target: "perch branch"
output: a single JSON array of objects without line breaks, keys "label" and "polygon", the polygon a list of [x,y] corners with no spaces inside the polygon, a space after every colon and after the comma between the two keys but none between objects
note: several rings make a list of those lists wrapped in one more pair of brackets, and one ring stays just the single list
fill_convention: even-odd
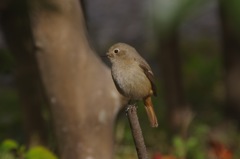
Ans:
[{"label": "perch branch", "polygon": [[127,111],[127,116],[129,121],[132,133],[135,145],[138,157],[138,159],[148,159],[147,151],[146,148],[143,137],[141,128],[139,122],[137,114],[137,109],[135,105],[128,105],[127,108],[126,113]]}]

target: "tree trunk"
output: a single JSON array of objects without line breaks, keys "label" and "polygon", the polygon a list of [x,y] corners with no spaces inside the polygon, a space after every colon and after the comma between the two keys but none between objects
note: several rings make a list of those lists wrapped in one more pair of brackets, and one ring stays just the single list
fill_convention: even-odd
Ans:
[{"label": "tree trunk", "polygon": [[240,4],[239,3],[239,2],[235,0],[219,0],[220,15],[220,19],[222,27],[223,47],[223,52],[225,71],[226,98],[227,104],[226,110],[227,114],[231,117],[233,117],[239,121],[240,121],[240,116],[239,118],[240,110],[240,40],[239,19],[239,15],[233,14],[231,13],[239,13],[237,12],[233,12],[235,8],[235,10],[239,8],[235,6]]},{"label": "tree trunk", "polygon": [[121,104],[121,97],[117,91],[111,78],[110,71],[94,53],[90,47],[87,39],[81,6],[78,0],[29,0],[30,14],[31,23],[33,34],[33,38],[35,46],[35,55],[37,59],[44,85],[46,90],[54,120],[55,130],[58,142],[60,155],[61,159],[78,159],[82,158],[101,159],[109,159],[113,157],[113,126],[115,118]]},{"label": "tree trunk", "polygon": [[160,61],[164,88],[163,86],[164,91],[165,99],[168,110],[168,118],[169,124],[171,129],[175,131],[175,133],[180,133],[184,136],[186,136],[186,129],[188,128],[189,120],[191,120],[192,116],[192,114],[189,107],[186,102],[186,98],[185,98],[183,85],[182,78],[181,62],[179,50],[179,39],[178,35],[177,30],[172,30],[167,33],[159,39],[160,45],[159,44],[160,48],[159,47],[160,52],[159,57]]}]

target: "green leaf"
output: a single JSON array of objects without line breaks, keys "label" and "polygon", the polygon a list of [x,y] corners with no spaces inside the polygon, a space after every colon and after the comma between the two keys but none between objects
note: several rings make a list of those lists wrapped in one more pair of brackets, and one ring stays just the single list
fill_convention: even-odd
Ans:
[{"label": "green leaf", "polygon": [[9,151],[15,149],[17,149],[19,145],[18,144],[16,141],[9,139],[5,140],[1,143],[0,149],[3,151]]},{"label": "green leaf", "polygon": [[187,141],[186,146],[187,144],[187,149],[190,150],[194,148],[198,145],[198,142],[196,138],[194,137],[190,137]]},{"label": "green leaf", "polygon": [[51,152],[47,149],[41,146],[39,146],[37,147],[31,148],[26,154],[26,159],[57,159],[57,157]]},{"label": "green leaf", "polygon": [[186,149],[184,140],[181,138],[181,137],[177,136],[173,138],[173,144],[175,148],[176,155],[181,158],[184,157],[185,157],[186,153],[186,150],[184,149]]}]

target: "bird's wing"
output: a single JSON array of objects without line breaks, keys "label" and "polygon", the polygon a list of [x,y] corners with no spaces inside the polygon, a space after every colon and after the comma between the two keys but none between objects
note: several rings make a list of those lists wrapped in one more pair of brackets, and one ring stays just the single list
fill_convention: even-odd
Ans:
[{"label": "bird's wing", "polygon": [[155,96],[157,96],[157,90],[154,80],[154,76],[152,71],[151,70],[150,66],[143,61],[143,62],[139,64],[140,68],[142,68],[145,74],[150,81],[151,83],[153,94]]}]

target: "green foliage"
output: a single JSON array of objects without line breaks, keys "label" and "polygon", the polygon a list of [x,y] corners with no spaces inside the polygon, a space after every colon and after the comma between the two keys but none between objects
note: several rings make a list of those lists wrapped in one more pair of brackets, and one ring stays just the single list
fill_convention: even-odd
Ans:
[{"label": "green foliage", "polygon": [[173,144],[176,152],[176,156],[177,156],[181,158],[185,158],[186,154],[186,152],[187,140],[186,142],[181,138],[178,136],[177,136],[173,138]]},{"label": "green foliage", "polygon": [[174,151],[176,156],[180,158],[186,158],[203,159],[207,158],[206,147],[207,138],[205,137],[207,136],[206,134],[209,130],[209,128],[205,125],[199,125],[193,129],[192,132],[191,136],[185,139],[179,136],[175,136],[173,139],[172,143],[175,151]]},{"label": "green foliage", "polygon": [[13,149],[17,149],[19,145],[18,144],[16,141],[9,139],[5,139],[7,140],[4,140],[0,146],[0,150],[3,151],[11,151]]},{"label": "green foliage", "polygon": [[19,156],[20,153],[24,151],[22,151],[23,149],[24,148],[20,148],[19,144],[15,141],[10,139],[7,139],[3,141],[0,145],[0,159],[13,159],[18,158],[15,156]]},{"label": "green foliage", "polygon": [[19,158],[30,159],[57,159],[56,155],[55,155],[47,149],[45,147],[39,146],[33,147],[26,151],[26,150],[25,146],[21,145],[15,141],[10,139],[5,139],[0,145],[0,159],[15,159]]},{"label": "green foliage", "polygon": [[36,147],[35,147],[29,150],[26,154],[26,159],[57,159],[57,158],[54,154],[44,147],[40,146]]}]

